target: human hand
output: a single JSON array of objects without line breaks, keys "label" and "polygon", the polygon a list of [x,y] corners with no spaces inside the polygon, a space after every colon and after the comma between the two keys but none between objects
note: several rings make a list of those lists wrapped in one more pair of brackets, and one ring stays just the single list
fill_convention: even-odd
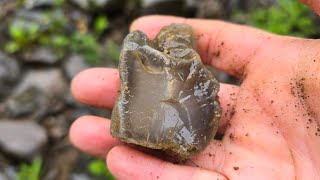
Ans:
[{"label": "human hand", "polygon": [[[221,141],[215,140],[199,155],[192,159],[192,163],[185,165],[179,165],[163,161],[123,145],[117,140],[111,137],[109,131],[110,121],[102,118],[90,116],[81,117],[72,126],[70,132],[70,139],[74,145],[85,152],[102,157],[107,157],[107,164],[112,173],[119,179],[278,179],[320,179],[320,154],[320,99],[318,95],[320,91],[320,41],[295,38],[270,34],[253,28],[217,21],[186,19],[174,17],[151,16],[138,19],[132,25],[131,30],[141,29],[152,39],[163,26],[176,22],[182,22],[191,25],[194,29],[198,38],[198,51],[205,64],[211,65],[243,80],[240,86],[221,84],[219,95],[223,112],[218,132],[225,135]],[[93,68],[80,73],[73,81],[71,89],[76,99],[90,105],[107,108],[112,108],[115,102],[119,85],[119,78],[117,70],[105,68]],[[192,167],[195,163],[200,167]]]}]

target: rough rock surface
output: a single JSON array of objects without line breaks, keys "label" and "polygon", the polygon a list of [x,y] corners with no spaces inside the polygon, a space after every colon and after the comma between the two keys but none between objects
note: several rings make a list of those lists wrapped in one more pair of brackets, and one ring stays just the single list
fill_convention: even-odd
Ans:
[{"label": "rough rock surface", "polygon": [[10,57],[0,52],[0,99],[11,92],[11,89],[18,80],[20,76],[21,72],[20,67],[16,59]]}]

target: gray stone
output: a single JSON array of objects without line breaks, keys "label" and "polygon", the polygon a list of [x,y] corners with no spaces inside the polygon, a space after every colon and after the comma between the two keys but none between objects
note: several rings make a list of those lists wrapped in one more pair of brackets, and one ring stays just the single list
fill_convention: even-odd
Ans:
[{"label": "gray stone", "polygon": [[48,64],[52,64],[56,63],[59,59],[59,58],[51,49],[43,47],[37,47],[37,48],[26,51],[22,55],[25,62],[34,62]]},{"label": "gray stone", "polygon": [[0,171],[0,180],[9,180],[7,177],[7,175],[6,177],[4,173],[3,175]]},{"label": "gray stone", "polygon": [[14,59],[8,56],[1,52],[0,53],[0,99],[7,95],[8,95],[11,90],[11,89],[18,80],[21,73],[20,67],[16,59]]},{"label": "gray stone", "polygon": [[15,12],[13,20],[11,22],[10,26],[16,26],[22,29],[29,30],[27,29],[34,28],[35,26],[39,26],[38,30],[41,32],[45,32],[50,28],[54,28],[54,25],[64,20],[64,14],[62,10],[63,9],[54,9],[52,10],[48,10],[38,11],[40,10],[35,11],[35,10],[31,11],[23,10],[19,10]]},{"label": "gray stone", "polygon": [[30,9],[39,7],[48,6],[53,6],[57,4],[56,1],[57,0],[25,0],[23,5],[25,5],[23,6],[27,9]]},{"label": "gray stone", "polygon": [[124,7],[126,0],[71,0],[71,2],[72,2],[80,7],[85,10],[94,10],[92,11],[96,10],[107,9],[111,11],[118,10]]},{"label": "gray stone", "polygon": [[71,0],[72,2],[76,4],[82,8],[88,10],[86,9],[90,9],[92,6],[96,7],[100,7],[100,8],[106,5],[110,0]]},{"label": "gray stone", "polygon": [[37,124],[33,122],[27,121],[20,121],[0,120],[0,149],[4,152],[15,156],[19,158],[29,159],[35,156],[47,142],[47,138],[46,131],[42,127]]},{"label": "gray stone", "polygon": [[180,16],[183,15],[186,4],[184,0],[141,0],[141,4],[142,10],[141,9],[142,14],[155,14],[155,13],[159,14],[163,14],[180,15]]},{"label": "gray stone", "polygon": [[51,114],[57,113],[61,111],[64,107],[65,103],[64,99],[65,95],[69,90],[67,82],[63,74],[60,69],[56,68],[47,68],[45,69],[31,69],[25,73],[25,75],[15,89],[10,97],[5,101],[4,105],[0,106],[0,113],[5,114],[7,118],[14,118],[28,115],[32,115],[32,118],[37,121]]},{"label": "gray stone", "polygon": [[26,89],[20,93],[16,94],[7,100],[5,104],[5,110],[9,117],[16,118],[16,117],[25,116],[31,113],[39,108],[41,103],[44,101],[44,97],[40,90],[32,86],[31,86]]},{"label": "gray stone", "polygon": [[226,8],[228,1],[212,0],[204,0],[199,3],[199,5],[198,10],[196,14],[196,17],[201,18],[221,18],[227,13]]},{"label": "gray stone", "polygon": [[[15,180],[17,179],[17,175],[16,168],[14,168],[14,167],[10,165],[6,165],[2,170],[4,171],[0,172],[0,175],[2,172],[2,174],[6,179],[4,180]],[[1,180],[1,176],[0,179]]]},{"label": "gray stone", "polygon": [[64,65],[63,67],[66,75],[69,80],[71,80],[75,75],[84,70],[90,67],[86,62],[84,58],[82,56],[75,54],[69,57],[64,61]]},{"label": "gray stone", "polygon": [[88,176],[88,175],[80,173],[73,173],[71,176],[71,180],[90,180],[93,179]]},{"label": "gray stone", "polygon": [[17,87],[14,92],[15,94],[20,93],[24,91],[31,86],[33,86],[41,91],[47,96],[56,97],[60,97],[64,95],[68,90],[68,87],[66,79],[65,79],[63,74],[60,69],[56,68],[50,68],[46,69],[32,69],[27,72]]}]

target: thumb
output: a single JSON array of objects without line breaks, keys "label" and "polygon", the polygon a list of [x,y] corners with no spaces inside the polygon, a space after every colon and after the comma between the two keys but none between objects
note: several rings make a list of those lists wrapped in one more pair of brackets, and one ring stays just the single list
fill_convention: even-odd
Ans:
[{"label": "thumb", "polygon": [[164,161],[158,159],[128,147],[122,146],[117,146],[110,151],[107,157],[107,163],[108,167],[114,176],[119,179],[197,179],[206,180],[208,179],[227,180],[227,178],[220,174],[216,172],[188,166],[179,165]]}]

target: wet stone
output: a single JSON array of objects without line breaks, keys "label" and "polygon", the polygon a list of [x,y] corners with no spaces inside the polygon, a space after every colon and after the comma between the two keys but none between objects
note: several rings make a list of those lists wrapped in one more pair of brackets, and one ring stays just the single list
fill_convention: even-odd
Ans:
[{"label": "wet stone", "polygon": [[0,120],[0,150],[4,152],[14,156],[18,158],[30,159],[39,153],[47,141],[47,137],[46,132],[42,127],[35,123],[31,121],[20,121],[4,120]]},{"label": "wet stone", "polygon": [[33,112],[38,109],[40,105],[44,98],[43,94],[36,88],[32,86],[20,93],[15,95],[7,100],[5,104],[6,115],[7,113],[8,117],[10,117],[14,118],[22,116],[25,116]]},{"label": "wet stone", "polygon": [[221,113],[221,109],[217,98],[217,94],[219,89],[219,84],[205,67],[202,63],[200,57],[195,49],[195,39],[193,31],[190,26],[183,24],[173,24],[163,28],[154,40],[150,41],[146,35],[140,31],[135,31],[131,33],[125,38],[121,52],[119,68],[120,73],[121,85],[118,99],[112,113],[111,134],[122,141],[140,146],[159,150],[168,156],[180,159],[187,159],[200,153],[210,142],[216,133]]},{"label": "wet stone", "polygon": [[64,93],[68,91],[68,87],[67,82],[61,70],[57,68],[49,68],[45,69],[29,69],[24,76],[14,91],[14,93],[18,93],[18,94],[24,91],[31,86],[32,86],[38,89],[46,95],[46,96],[59,97],[63,98],[64,94]]}]

